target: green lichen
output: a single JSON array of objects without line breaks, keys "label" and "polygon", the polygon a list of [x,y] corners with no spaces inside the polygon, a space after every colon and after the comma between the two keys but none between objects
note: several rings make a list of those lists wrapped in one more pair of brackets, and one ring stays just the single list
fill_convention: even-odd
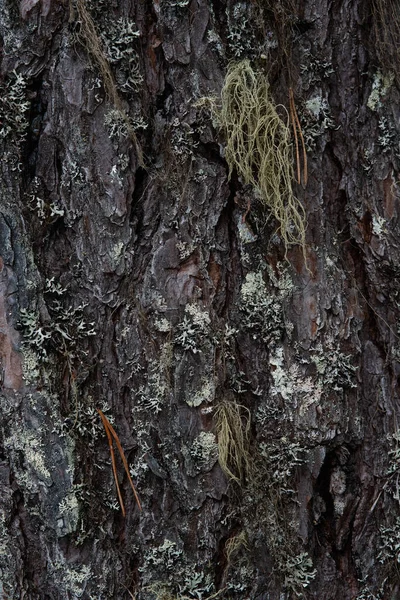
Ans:
[{"label": "green lichen", "polygon": [[229,67],[221,94],[221,107],[215,111],[221,127],[226,137],[225,156],[229,169],[229,178],[236,171],[241,178],[244,184],[250,184],[260,200],[272,214],[278,223],[280,235],[284,242],[286,249],[293,244],[300,244],[304,251],[305,245],[305,232],[306,222],[305,211],[301,203],[295,196],[292,189],[293,173],[293,161],[291,139],[291,133],[288,122],[283,120],[279,115],[270,94],[268,81],[264,73],[254,71],[247,59]]}]

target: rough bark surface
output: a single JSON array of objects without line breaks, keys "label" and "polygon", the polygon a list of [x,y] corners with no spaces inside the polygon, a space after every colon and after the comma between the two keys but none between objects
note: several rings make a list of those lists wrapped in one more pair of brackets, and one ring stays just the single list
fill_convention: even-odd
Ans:
[{"label": "rough bark surface", "polygon": [[[2,369],[0,471],[0,599],[186,599],[279,600],[294,598],[359,600],[394,599],[400,595],[397,563],[400,543],[398,395],[399,361],[399,237],[400,99],[395,77],[378,63],[373,36],[375,1],[141,0],[104,1],[0,0],[1,81],[0,114],[1,171],[0,192],[0,355]],[[309,176],[307,186],[294,186],[307,214],[306,259],[298,245],[285,250],[278,227],[253,190],[234,174],[229,181],[222,134],[204,97],[220,97],[229,62],[245,59],[269,79],[272,95],[285,121],[291,87],[307,147]],[[139,512],[117,451],[115,459],[127,518],[123,518],[116,494],[107,439],[97,409],[102,410],[117,432],[143,506]],[[116,85],[118,100],[112,99],[82,21],[82,5],[88,11]]]}]

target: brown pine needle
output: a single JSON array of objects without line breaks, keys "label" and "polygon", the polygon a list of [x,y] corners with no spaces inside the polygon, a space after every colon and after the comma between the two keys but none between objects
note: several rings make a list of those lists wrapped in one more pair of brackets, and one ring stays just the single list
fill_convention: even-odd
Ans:
[{"label": "brown pine needle", "polygon": [[298,145],[297,130],[301,141],[303,154],[303,185],[306,186],[308,181],[308,172],[307,157],[304,139],[300,123],[296,109],[295,105],[293,92],[292,88],[289,88],[289,96],[290,112],[295,139],[296,147],[297,170],[298,174],[298,183],[301,183],[300,176],[300,166]]},{"label": "brown pine needle", "polygon": [[127,461],[118,436],[111,424],[100,409],[97,409],[102,421],[107,437],[109,443],[112,465],[114,477],[117,489],[118,496],[122,512],[125,518],[126,513],[119,486],[117,475],[114,451],[113,449],[112,438],[113,437],[117,446],[120,455],[130,484],[134,494],[139,510],[142,510],[140,501],[132,480],[129,470]]}]

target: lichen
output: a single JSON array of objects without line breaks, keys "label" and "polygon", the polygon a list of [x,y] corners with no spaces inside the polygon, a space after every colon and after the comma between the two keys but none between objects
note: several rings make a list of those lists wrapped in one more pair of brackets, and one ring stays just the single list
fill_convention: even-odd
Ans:
[{"label": "lichen", "polygon": [[185,458],[185,462],[187,471],[190,476],[194,476],[202,472],[206,472],[210,470],[218,460],[218,445],[214,433],[210,432],[202,431],[193,441],[191,445],[184,445],[182,448],[182,453]]},{"label": "lichen", "polygon": [[203,378],[201,387],[197,390],[196,390],[192,396],[188,396],[186,399],[187,404],[192,407],[197,407],[205,403],[212,402],[215,396],[216,386],[215,381],[207,378]]},{"label": "lichen", "polygon": [[51,478],[50,465],[48,465],[44,447],[44,443],[38,431],[21,430],[14,433],[4,440],[4,447],[13,455],[20,452],[22,455],[22,463],[23,467],[16,469],[16,477],[22,487],[32,492],[37,491],[38,487],[38,480],[44,481],[47,485],[51,483]]},{"label": "lichen", "polygon": [[249,410],[232,400],[225,399],[219,403],[215,411],[214,419],[219,451],[218,459],[222,469],[229,479],[240,485],[244,483],[246,479],[250,477],[252,468],[249,447],[250,415]]},{"label": "lichen", "polygon": [[332,341],[327,343],[323,347],[321,343],[316,344],[315,351],[311,353],[311,360],[316,365],[319,383],[324,389],[328,388],[339,393],[343,393],[344,389],[353,388],[357,387],[357,383],[355,377],[358,368],[353,362],[353,356],[344,354],[336,344]]},{"label": "lichen", "polygon": [[321,91],[310,97],[299,111],[299,115],[302,126],[304,140],[307,151],[311,152],[315,151],[318,139],[324,135],[329,130],[334,130],[337,126],[331,114],[331,110],[327,99],[322,96]]},{"label": "lichen", "polygon": [[290,293],[292,288],[291,280],[288,274],[283,272],[278,279],[270,270],[268,270],[270,288],[268,289],[262,271],[252,272],[247,273],[241,288],[241,299],[240,308],[243,316],[242,325],[252,333],[254,339],[260,338],[267,343],[279,341],[286,329],[284,315],[283,302]]},{"label": "lichen", "polygon": [[29,124],[28,117],[30,106],[30,102],[27,97],[27,82],[23,75],[14,70],[0,86],[0,140],[4,140],[9,139],[17,145],[24,141]]},{"label": "lichen", "polygon": [[284,242],[286,249],[293,244],[300,244],[304,250],[306,218],[304,207],[294,194],[292,189],[293,171],[293,159],[289,124],[280,117],[270,95],[269,85],[265,74],[253,70],[248,59],[229,66],[221,93],[221,107],[215,111],[226,138],[225,156],[229,169],[229,178],[235,169],[244,183],[252,185],[261,203],[270,211],[278,223],[280,235]]},{"label": "lichen", "polygon": [[81,598],[85,591],[86,586],[93,576],[92,575],[91,568],[87,565],[74,565],[68,564],[65,558],[60,553],[57,559],[53,561],[48,557],[48,571],[58,586],[59,592],[66,596],[72,594],[78,598]]},{"label": "lichen", "polygon": [[107,23],[101,33],[101,39],[103,43],[104,50],[108,60],[114,66],[117,87],[124,92],[138,92],[143,82],[143,76],[140,70],[139,56],[135,48],[135,44],[141,33],[136,28],[135,23],[125,18],[121,17],[115,21]]},{"label": "lichen", "polygon": [[367,106],[370,110],[375,111],[382,107],[382,99],[386,96],[392,85],[394,80],[394,73],[383,74],[381,70],[378,69],[376,73],[374,74],[372,84],[372,89],[369,97],[367,102]]},{"label": "lichen", "polygon": [[182,347],[184,350],[193,352],[194,354],[201,352],[201,348],[205,340],[209,338],[211,332],[210,328],[211,320],[209,313],[201,308],[198,304],[190,304],[190,303],[185,306],[185,314],[183,320],[178,324],[174,340],[176,344]]},{"label": "lichen", "polygon": [[153,411],[157,414],[162,411],[165,406],[167,396],[170,390],[169,370],[171,366],[173,354],[173,347],[171,341],[166,341],[161,347],[159,359],[150,362],[146,376],[146,383],[140,386],[136,393],[136,397],[139,402],[139,406],[140,410]]},{"label": "lichen", "polygon": [[289,365],[286,363],[282,347],[278,347],[270,357],[269,362],[272,367],[271,372],[273,383],[270,390],[270,394],[272,398],[281,397],[294,409],[298,408],[302,417],[311,405],[319,403],[322,395],[322,386],[315,381],[312,377],[305,376],[304,371],[298,363],[294,362]]}]

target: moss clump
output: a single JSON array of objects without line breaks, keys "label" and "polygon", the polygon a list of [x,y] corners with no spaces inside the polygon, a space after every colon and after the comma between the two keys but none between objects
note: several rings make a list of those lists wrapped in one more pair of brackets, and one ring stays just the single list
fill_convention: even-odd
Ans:
[{"label": "moss clump", "polygon": [[[245,478],[249,476],[251,471],[251,464],[249,451],[250,413],[248,409],[231,401],[225,400],[218,405],[214,416],[218,442],[219,456],[219,462],[222,469],[229,478],[240,484],[244,482]],[[247,418],[242,418],[241,410],[247,412]]]},{"label": "moss clump", "polygon": [[221,94],[221,107],[217,114],[219,122],[226,135],[226,148],[225,155],[229,168],[229,178],[235,169],[245,184],[251,184],[264,205],[268,207],[280,225],[280,232],[286,247],[293,244],[299,244],[305,249],[305,212],[303,206],[295,196],[292,189],[293,171],[293,161],[290,128],[280,117],[270,95],[268,81],[264,75],[253,70],[248,59],[229,67]]}]

